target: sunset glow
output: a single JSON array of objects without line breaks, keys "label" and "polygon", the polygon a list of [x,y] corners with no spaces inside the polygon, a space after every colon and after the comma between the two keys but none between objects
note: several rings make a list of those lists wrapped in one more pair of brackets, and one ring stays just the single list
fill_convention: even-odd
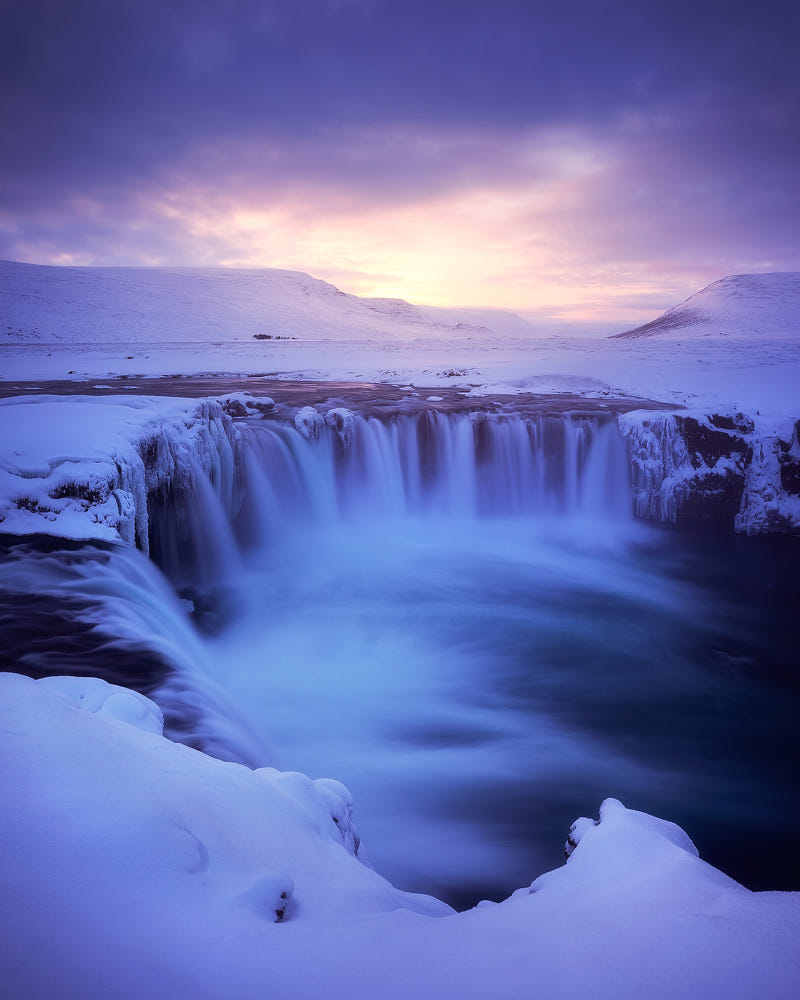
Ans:
[{"label": "sunset glow", "polygon": [[[143,5],[108,25],[79,5],[72,20],[51,26],[65,63],[44,58],[50,44],[39,19],[18,17],[6,42],[4,71],[14,73],[16,99],[5,106],[5,131],[16,138],[0,169],[0,256],[40,263],[265,266],[304,270],[357,294],[403,298],[427,304],[506,307],[546,318],[623,322],[644,320],[722,274],[797,268],[796,200],[792,201],[792,126],[797,108],[788,62],[773,57],[779,36],[771,31],[759,41],[727,11],[723,29],[711,14],[685,19],[677,8],[633,19],[619,9],[595,19],[591,5],[543,20],[531,5],[500,5],[489,17],[482,5],[443,5],[439,20],[414,5],[321,2],[302,5],[244,4],[233,17],[205,6],[191,23],[162,11],[157,35]],[[730,44],[704,48],[703,28],[726,31]],[[103,64],[90,72],[80,55],[89,46]],[[623,38],[624,58],[605,58]],[[679,36],[681,44],[665,48],[663,38]]]}]

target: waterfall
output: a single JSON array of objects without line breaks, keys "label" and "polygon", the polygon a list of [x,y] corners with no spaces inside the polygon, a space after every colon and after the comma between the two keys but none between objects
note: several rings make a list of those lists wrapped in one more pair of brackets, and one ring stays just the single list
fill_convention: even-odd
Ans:
[{"label": "waterfall", "polygon": [[244,492],[247,498],[237,527],[242,540],[263,542],[290,523],[348,518],[439,515],[469,517],[558,515],[621,520],[631,515],[626,446],[614,421],[594,418],[475,414],[449,415],[432,411],[383,419],[337,411],[324,423],[291,425],[268,420],[247,425],[244,436]]},{"label": "waterfall", "polygon": [[[0,569],[0,613],[17,622],[26,641],[4,658],[6,668],[41,674],[82,673],[129,685],[155,697],[164,711],[170,736],[224,758],[260,765],[270,758],[265,745],[252,733],[211,675],[208,646],[192,624],[226,606],[235,614],[247,604],[248,554],[268,550],[290,533],[325,532],[329,526],[363,524],[380,535],[384,523],[404,538],[398,519],[446,519],[456,525],[487,518],[579,518],[610,523],[631,516],[626,446],[613,419],[425,411],[381,417],[334,409],[323,416],[306,407],[293,423],[280,419],[246,420],[201,438],[197,454],[159,437],[151,443],[140,478],[148,485],[144,534],[137,527],[137,539],[150,558],[129,544],[15,542]],[[41,633],[41,642],[31,644],[30,635]]]},{"label": "waterfall", "polygon": [[197,452],[183,448],[167,467],[168,475],[156,448],[148,477],[147,520],[144,549],[174,584],[206,587],[218,584],[237,572],[240,563],[239,548],[233,533],[233,522],[245,499],[238,455],[239,439],[223,432],[199,441]]},{"label": "waterfall", "polygon": [[38,676],[64,674],[89,675],[134,688],[153,697],[164,711],[167,735],[224,759],[262,765],[269,751],[248,728],[221,688],[210,677],[207,648],[191,624],[183,605],[156,566],[133,547],[119,544],[46,542],[37,538],[14,543],[0,561],[0,621],[13,611],[15,627],[7,632],[7,648],[0,660],[4,667]]}]

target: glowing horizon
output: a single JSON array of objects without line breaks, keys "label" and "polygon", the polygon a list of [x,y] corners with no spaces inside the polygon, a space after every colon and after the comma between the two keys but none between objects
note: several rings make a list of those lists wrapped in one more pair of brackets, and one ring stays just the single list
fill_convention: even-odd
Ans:
[{"label": "glowing horizon", "polygon": [[[494,307],[562,321],[632,323],[649,319],[711,281],[730,273],[800,269],[794,128],[800,108],[788,32],[733,12],[654,10],[638,19],[612,4],[599,22],[590,3],[546,17],[527,4],[439,3],[433,20],[426,5],[347,0],[243,5],[235,13],[211,7],[186,14],[143,5],[100,18],[89,1],[52,25],[35,1],[14,16],[13,29],[0,43],[0,73],[13,97],[1,107],[5,134],[13,137],[0,168],[0,256],[37,263],[256,266],[304,270],[355,294],[396,298],[437,306]],[[722,30],[729,44],[706,47],[703,30]]]}]

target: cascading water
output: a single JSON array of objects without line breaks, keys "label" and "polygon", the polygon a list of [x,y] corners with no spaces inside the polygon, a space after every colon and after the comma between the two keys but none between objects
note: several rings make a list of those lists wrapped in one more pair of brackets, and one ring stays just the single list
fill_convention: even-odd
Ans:
[{"label": "cascading water", "polygon": [[[244,556],[232,582],[238,615],[209,643],[213,675],[248,721],[276,747],[276,765],[343,779],[355,794],[364,841],[377,867],[403,886],[435,892],[456,903],[503,894],[533,872],[559,863],[552,849],[561,826],[589,800],[614,792],[654,813],[673,815],[719,850],[742,820],[735,807],[702,805],[709,771],[730,802],[761,802],[765,824],[777,821],[764,800],[762,772],[780,770],[758,741],[752,706],[770,695],[738,681],[719,694],[718,671],[729,650],[754,649],[754,657],[769,657],[743,611],[734,616],[714,592],[693,582],[703,565],[668,535],[633,520],[626,448],[614,418],[435,412],[363,417],[338,408],[323,415],[306,408],[290,423],[271,420],[248,422],[242,432],[240,507],[233,523]],[[730,727],[753,732],[752,768],[717,774],[730,746]],[[728,868],[756,878],[750,848],[743,846]],[[783,702],[763,716],[791,721]]]},{"label": "cascading water", "polygon": [[[701,584],[702,568],[722,562],[699,559],[664,531],[633,521],[625,444],[613,417],[423,412],[362,416],[337,408],[323,415],[307,407],[289,419],[242,419],[233,434],[217,434],[218,452],[181,463],[149,489],[149,549],[153,562],[124,545],[21,546],[1,565],[0,610],[6,636],[32,615],[53,641],[31,646],[15,666],[36,673],[96,673],[148,692],[164,707],[172,736],[224,758],[340,778],[353,789],[364,844],[377,868],[404,887],[434,892],[458,904],[502,895],[561,860],[553,848],[567,822],[610,793],[654,814],[668,815],[692,830],[705,856],[750,884],[770,885],[769,864],[781,865],[783,884],[795,853],[776,833],[788,823],[783,792],[794,780],[791,760],[769,748],[792,729],[799,706],[795,690],[775,693],[758,680],[780,667],[781,639],[791,628],[770,619],[761,592],[739,594],[737,574],[726,575],[723,601],[717,581]],[[770,837],[769,859],[747,840],[759,832]],[[200,637],[187,613],[214,626]],[[728,763],[733,744],[744,758]],[[763,567],[741,578],[759,580]],[[710,779],[718,799],[708,802]]]},{"label": "cascading water", "polygon": [[[268,752],[265,743],[249,729],[240,714],[212,678],[207,649],[188,619],[185,608],[156,567],[132,547],[92,543],[61,545],[56,539],[43,548],[22,539],[0,561],[0,618],[8,648],[19,636],[20,649],[5,649],[6,669],[22,669],[37,677],[49,674],[87,674],[132,687],[157,699],[164,713],[167,735],[223,758],[261,766]],[[30,642],[30,631],[39,632],[38,641]]]},{"label": "cascading water", "polygon": [[386,420],[333,410],[328,421],[298,422],[301,429],[282,423],[254,424],[245,438],[246,509],[239,527],[245,538],[265,540],[273,530],[285,531],[285,521],[437,515],[473,518],[492,516],[581,516],[617,520],[631,517],[626,448],[613,420],[509,416],[495,417],[483,413],[450,416],[433,411]]}]

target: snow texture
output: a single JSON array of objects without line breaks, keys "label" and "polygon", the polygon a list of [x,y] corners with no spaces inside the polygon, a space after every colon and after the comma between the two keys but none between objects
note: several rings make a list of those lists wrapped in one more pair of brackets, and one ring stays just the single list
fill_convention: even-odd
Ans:
[{"label": "snow texture", "polygon": [[109,719],[115,719],[147,732],[164,735],[164,720],[162,711],[156,703],[139,693],[94,677],[50,676],[39,679],[36,683],[40,686],[57,693],[78,707]]},{"label": "snow texture", "polygon": [[55,267],[0,261],[0,343],[56,342],[140,344],[167,340],[177,342],[278,340],[288,338],[410,340],[456,333],[461,337],[529,336],[533,329],[522,317],[501,310],[445,309],[414,305],[399,299],[370,299],[344,293],[333,285],[300,272],[275,269],[100,267]]},{"label": "snow texture", "polygon": [[13,397],[0,401],[0,530],[21,535],[42,531],[63,537],[133,541],[148,552],[148,492],[178,479],[204,474],[222,480],[226,464],[229,478],[236,430],[223,408],[226,402],[155,397]]},{"label": "snow texture", "polygon": [[125,391],[137,392],[135,376],[217,372],[310,379],[390,382],[428,387],[459,385],[479,394],[534,392],[606,397],[622,393],[715,412],[737,412],[796,418],[797,386],[800,381],[797,275],[747,275],[728,278],[699,293],[691,312],[697,322],[672,327],[669,336],[602,338],[571,336],[562,327],[544,331],[499,311],[438,310],[397,301],[360,299],[298,272],[264,270],[136,268],[64,268],[0,262],[0,378],[7,380],[88,379],[101,386],[117,375],[131,377]]},{"label": "snow texture", "polygon": [[679,522],[693,503],[696,514],[713,516],[725,527],[747,535],[800,531],[800,476],[795,484],[790,481],[800,470],[800,450],[797,427],[784,420],[777,423],[756,417],[755,421],[740,413],[731,416],[686,410],[678,414],[634,411],[618,416],[619,425],[629,444],[634,513],[641,518],[674,523]]},{"label": "snow texture", "polygon": [[784,338],[795,341],[800,340],[800,272],[778,272],[767,274],[746,274],[729,276],[713,283],[649,323],[615,336],[630,339],[648,337],[724,337],[750,340]]},{"label": "snow texture", "polygon": [[676,826],[606,799],[597,822],[583,818],[572,827],[573,848],[567,864],[540,877],[499,905],[484,904],[457,916],[433,898],[400,892],[359,860],[348,793],[337,783],[223,762],[166,739],[119,712],[91,711],[99,702],[97,686],[84,680],[38,682],[13,674],[0,675],[0,778],[5,807],[0,816],[0,874],[4,887],[2,977],[7,995],[33,997],[250,997],[447,998],[516,998],[529,995],[571,998],[794,998],[800,987],[800,893],[750,892],[698,858],[690,838]]}]

